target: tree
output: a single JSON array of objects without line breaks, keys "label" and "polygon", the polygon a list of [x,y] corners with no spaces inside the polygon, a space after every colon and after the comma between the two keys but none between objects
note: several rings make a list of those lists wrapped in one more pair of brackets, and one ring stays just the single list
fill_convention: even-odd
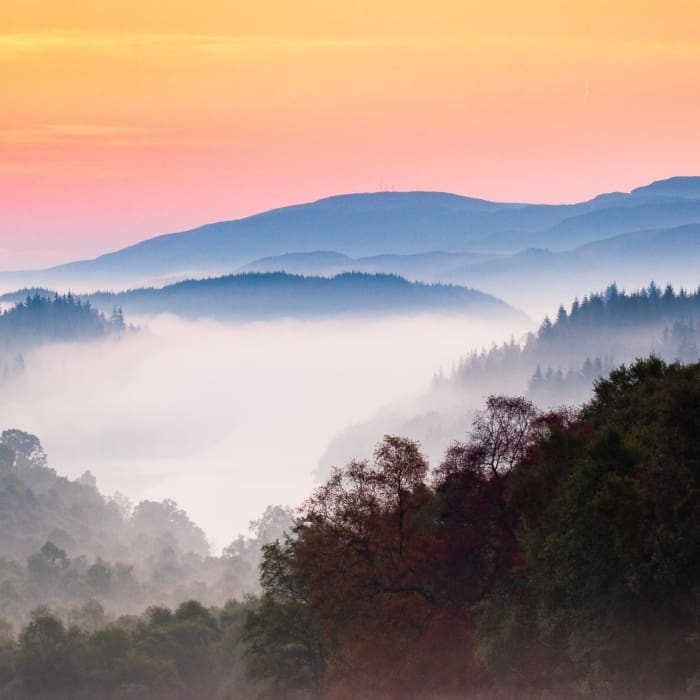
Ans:
[{"label": "tree", "polygon": [[700,366],[667,365],[654,357],[620,368],[596,384],[594,399],[583,408],[579,419],[541,437],[533,454],[514,471],[509,506],[521,515],[524,570],[523,585],[507,604],[500,600],[501,611],[494,629],[527,602],[524,619],[529,642],[519,647],[558,649],[558,659],[547,658],[546,666],[559,672],[561,682],[589,687],[591,693],[615,687],[619,696],[642,697],[681,690],[697,670],[700,661],[691,641],[696,633],[697,587],[700,580],[700,464],[697,437],[700,433]]},{"label": "tree", "polygon": [[89,567],[86,573],[88,584],[95,594],[106,594],[110,589],[112,578],[112,573],[110,568],[103,560],[99,559]]},{"label": "tree", "polygon": [[118,332],[124,331],[126,327],[121,307],[117,307],[115,306],[110,317],[109,321],[112,327],[112,329]]},{"label": "tree", "polygon": [[537,411],[532,403],[521,397],[490,396],[487,400],[485,409],[477,413],[474,419],[469,440],[466,444],[458,444],[451,450],[450,457],[444,462],[439,471],[442,476],[446,476],[450,471],[467,469],[475,471],[482,475],[500,478],[508,475],[518,463],[524,459],[528,450],[547,425],[539,419]]},{"label": "tree", "polygon": [[273,677],[277,694],[281,685],[306,682],[308,692],[319,693],[326,689],[333,697],[385,697],[427,692],[433,676],[424,667],[439,658],[461,680],[473,670],[464,661],[464,650],[470,627],[441,608],[433,572],[440,555],[436,529],[435,498],[426,484],[427,464],[415,442],[387,435],[374,452],[372,461],[353,462],[334,470],[328,480],[307,501],[293,534],[284,542],[266,546],[260,577],[265,593],[259,610],[249,615],[247,625],[248,653],[253,671]]},{"label": "tree", "polygon": [[[309,608],[302,601],[276,596],[268,592],[262,598],[258,606],[247,614],[242,638],[244,643],[249,678],[271,682],[268,693],[273,698],[294,696],[323,698],[325,663],[323,646],[316,629]],[[268,556],[274,556],[274,551],[269,549]]]},{"label": "tree", "polygon": [[33,692],[43,692],[66,693],[74,686],[78,669],[77,665],[80,646],[82,641],[80,634],[75,630],[67,631],[61,621],[46,610],[38,609],[34,614],[31,621],[22,633],[19,640],[18,675],[24,687]]}]

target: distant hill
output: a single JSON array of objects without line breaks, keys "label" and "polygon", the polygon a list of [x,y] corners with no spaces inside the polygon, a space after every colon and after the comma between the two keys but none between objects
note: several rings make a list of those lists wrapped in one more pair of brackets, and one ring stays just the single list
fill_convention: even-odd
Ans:
[{"label": "distant hill", "polygon": [[120,309],[114,307],[106,316],[89,303],[73,295],[58,295],[47,290],[32,289],[0,296],[0,301],[5,308],[0,313],[0,383],[22,374],[25,368],[25,353],[41,345],[59,342],[73,342],[94,340],[125,331],[127,327]]},{"label": "distant hill", "polygon": [[74,295],[58,295],[45,290],[24,290],[11,294],[3,295],[0,300],[15,304],[0,314],[0,349],[22,350],[41,343],[61,341],[75,341],[96,339],[112,333],[124,330],[126,326],[121,311],[115,308],[109,317]]},{"label": "distant hill", "polygon": [[292,253],[276,256],[270,256],[255,260],[237,269],[237,273],[285,272],[290,274],[313,275],[325,275],[345,271],[351,271],[356,263],[356,259],[346,255],[332,251],[313,251]]},{"label": "distant hill", "polygon": [[161,288],[143,288],[120,293],[96,293],[87,297],[90,302],[101,308],[119,307],[132,314],[154,314],[167,312],[186,317],[206,317],[226,319],[262,319],[284,317],[309,317],[414,313],[428,311],[435,313],[466,313],[477,316],[512,318],[521,314],[498,299],[475,290],[452,285],[413,283],[394,275],[355,273],[346,273],[329,278],[292,275],[285,273],[249,273],[181,282]]},{"label": "distant hill", "polygon": [[544,312],[561,301],[579,296],[592,288],[602,288],[614,281],[621,288],[636,289],[653,278],[661,284],[672,283],[678,287],[694,290],[700,282],[700,224],[688,224],[676,227],[635,231],[610,237],[578,246],[569,251],[555,252],[545,248],[531,248],[512,255],[491,259],[481,263],[455,268],[441,279],[478,288],[529,310]]},{"label": "distant hill", "polygon": [[700,198],[700,177],[677,176],[654,182],[648,185],[636,188],[631,193],[631,197],[646,197],[650,195],[678,198],[686,197],[690,199],[696,199]]},{"label": "distant hill", "polygon": [[241,219],[214,223],[183,232],[159,236],[92,260],[79,261],[38,272],[0,273],[0,283],[6,288],[34,285],[91,288],[142,286],[153,281],[229,273],[260,258],[325,250],[356,258],[388,254],[409,255],[440,251],[444,253],[514,254],[528,248],[546,248],[558,253],[618,234],[652,228],[668,228],[700,222],[700,177],[680,177],[656,182],[628,193],[610,193],[578,204],[554,205],[494,202],[438,192],[384,192],[336,196],[309,203],[277,209]]},{"label": "distant hill", "polygon": [[562,243],[568,248],[573,247],[610,236],[662,227],[669,228],[693,222],[700,222],[700,197],[696,200],[674,199],[667,201],[656,201],[624,206],[613,206],[570,217],[553,227],[549,231],[532,234],[527,241],[532,246],[547,247],[553,250],[562,250]]},{"label": "distant hill", "polygon": [[477,288],[533,313],[543,314],[562,301],[584,293],[591,288],[602,288],[613,282],[626,289],[634,289],[653,279],[693,289],[700,283],[700,222],[668,228],[654,228],[623,233],[573,247],[571,250],[556,252],[546,247],[531,246],[514,254],[490,254],[429,252],[411,255],[387,255],[353,258],[335,253],[299,253],[260,259],[242,268],[261,271],[284,270],[307,274],[336,274],[343,271],[391,272],[413,280],[432,282],[445,282]]},{"label": "distant hill", "polygon": [[669,362],[693,363],[700,359],[700,288],[674,291],[671,287],[662,288],[653,284],[634,292],[623,292],[613,285],[604,292],[591,294],[572,302],[568,311],[561,306],[555,318],[545,318],[538,333],[466,356],[447,374],[437,373],[432,388],[418,401],[384,410],[372,419],[348,428],[332,441],[319,463],[319,474],[324,477],[331,466],[341,464],[358,455],[369,454],[377,434],[401,434],[419,440],[428,455],[437,459],[453,441],[462,438],[474,412],[488,395],[526,395],[543,408],[577,404],[590,398],[594,381],[610,372],[617,365],[653,354]]},{"label": "distant hill", "polygon": [[316,251],[307,253],[296,253],[259,259],[239,268],[236,272],[271,272],[282,271],[295,274],[314,275],[331,275],[346,272],[384,273],[395,274],[411,280],[421,280],[427,282],[443,281],[460,269],[464,269],[498,257],[491,254],[431,252],[404,255],[398,254],[388,254],[355,258],[334,252],[322,251]]}]

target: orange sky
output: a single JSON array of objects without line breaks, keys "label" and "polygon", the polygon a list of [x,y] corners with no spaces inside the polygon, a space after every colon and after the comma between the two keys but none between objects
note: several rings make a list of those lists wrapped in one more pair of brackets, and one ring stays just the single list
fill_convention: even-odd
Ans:
[{"label": "orange sky", "polygon": [[210,0],[1,0],[0,23],[0,269],[44,265],[101,252],[156,234],[339,192],[376,190],[382,187],[446,190],[497,199],[576,201],[604,190],[625,189],[673,174],[700,174],[700,2],[696,0],[466,0],[458,1]]}]

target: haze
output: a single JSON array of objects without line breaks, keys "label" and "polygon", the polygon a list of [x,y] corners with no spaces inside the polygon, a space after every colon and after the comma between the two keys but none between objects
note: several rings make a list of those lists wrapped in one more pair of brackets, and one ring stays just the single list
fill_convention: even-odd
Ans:
[{"label": "haze", "polygon": [[422,316],[368,321],[326,322],[282,321],[229,326],[209,321],[189,322],[173,317],[163,316],[148,320],[145,329],[115,341],[47,346],[26,358],[27,371],[6,387],[0,415],[2,427],[19,427],[40,436],[54,470],[73,478],[90,469],[104,493],[119,491],[136,501],[143,498],[174,498],[211,537],[216,548],[226,545],[270,504],[296,505],[310,492],[317,463],[331,439],[346,426],[373,415],[378,408],[423,392],[440,366],[449,369],[462,353],[524,333],[526,324],[502,326],[460,318]]}]

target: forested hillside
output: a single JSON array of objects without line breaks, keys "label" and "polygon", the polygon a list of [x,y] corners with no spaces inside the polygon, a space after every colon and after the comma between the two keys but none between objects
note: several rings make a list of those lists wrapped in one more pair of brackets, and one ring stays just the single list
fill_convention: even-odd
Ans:
[{"label": "forested hillside", "polygon": [[[466,357],[455,370],[449,381],[470,387],[471,382],[492,381],[498,376],[507,375],[538,404],[546,406],[580,402],[590,395],[593,380],[608,373],[616,364],[652,353],[668,361],[694,362],[699,358],[698,342],[700,338],[700,289],[690,293],[681,289],[677,294],[670,285],[663,290],[653,283],[648,288],[632,292],[622,292],[613,284],[605,292],[592,294],[581,301],[575,300],[568,311],[562,306],[554,320],[546,318],[537,333],[529,335],[521,346],[513,343]],[[501,389],[489,386],[489,391]]]},{"label": "forested hillside", "polygon": [[400,433],[420,441],[431,459],[437,459],[471,419],[473,413],[489,394],[518,394],[526,396],[541,408],[580,403],[590,398],[594,380],[608,374],[613,367],[653,353],[666,361],[694,362],[700,359],[700,291],[675,291],[670,285],[662,289],[652,282],[647,288],[630,292],[620,291],[614,284],[602,293],[594,293],[572,302],[568,310],[562,306],[554,319],[545,318],[537,332],[463,357],[455,366],[437,374],[430,391],[403,409],[394,407],[370,420],[351,427],[332,441],[319,463],[319,474],[324,478],[331,464],[345,461],[358,452],[365,455],[369,452],[377,434]]},{"label": "forested hillside", "polygon": [[172,501],[143,501],[133,506],[124,496],[105,498],[97,489],[95,478],[88,472],[75,481],[57,475],[49,466],[38,438],[18,430],[5,430],[0,437],[0,521],[3,530],[0,540],[0,618],[19,624],[25,622],[31,609],[45,604],[62,613],[81,616],[81,608],[92,600],[112,614],[138,611],[150,604],[173,604],[194,596],[208,604],[222,603],[232,596],[255,591],[260,545],[280,535],[289,522],[288,510],[270,507],[253,526],[253,537],[236,539],[220,557],[212,555],[204,532]]},{"label": "forested hillside", "polygon": [[0,342],[6,347],[24,347],[44,342],[57,341],[94,339],[115,331],[124,330],[125,324],[121,311],[118,307],[114,308],[109,318],[97,310],[89,303],[71,294],[62,295],[36,291],[19,300],[13,306],[0,314]]},{"label": "forested hillside", "polygon": [[351,698],[673,698],[697,694],[700,658],[697,592],[700,580],[700,364],[683,367],[652,358],[618,369],[597,384],[593,399],[577,411],[541,412],[523,398],[491,397],[476,418],[466,442],[453,445],[432,473],[415,442],[386,436],[370,461],[352,462],[335,472],[307,501],[292,537],[266,548],[261,580],[265,591],[259,607],[248,615],[245,632],[250,670],[276,683],[275,697],[294,697],[298,686],[309,688],[310,697]]},{"label": "forested hillside", "polygon": [[127,327],[121,309],[115,306],[109,317],[95,309],[90,303],[70,294],[60,295],[43,290],[23,290],[13,295],[4,295],[3,300],[12,305],[0,313],[0,381],[24,370],[24,354],[37,346],[53,342],[72,342],[93,340],[125,331]]},{"label": "forested hillside", "polygon": [[[140,616],[109,616],[95,601],[66,616],[40,607],[19,635],[4,627],[0,647],[0,680],[3,698],[165,700],[274,698],[278,700],[387,700],[409,698],[432,700],[639,698],[677,699],[697,696],[700,663],[698,590],[700,574],[700,363],[684,366],[652,358],[621,367],[596,384],[593,399],[578,410],[540,411],[524,398],[490,396],[463,443],[454,444],[432,470],[414,441],[386,435],[372,458],[338,467],[301,507],[292,533],[266,544],[260,572],[261,596],[211,609],[190,599],[174,608],[152,607]],[[48,545],[42,553],[60,571],[62,555]]]},{"label": "forested hillside", "polygon": [[273,273],[249,273],[180,282],[160,288],[141,288],[119,293],[96,293],[86,297],[100,308],[122,307],[129,313],[146,314],[171,313],[190,318],[206,317],[227,320],[250,320],[286,317],[327,317],[362,316],[425,312],[440,313],[468,313],[477,317],[515,318],[523,315],[498,299],[473,289],[450,285],[413,283],[395,275],[355,273],[346,273],[329,278]]}]

